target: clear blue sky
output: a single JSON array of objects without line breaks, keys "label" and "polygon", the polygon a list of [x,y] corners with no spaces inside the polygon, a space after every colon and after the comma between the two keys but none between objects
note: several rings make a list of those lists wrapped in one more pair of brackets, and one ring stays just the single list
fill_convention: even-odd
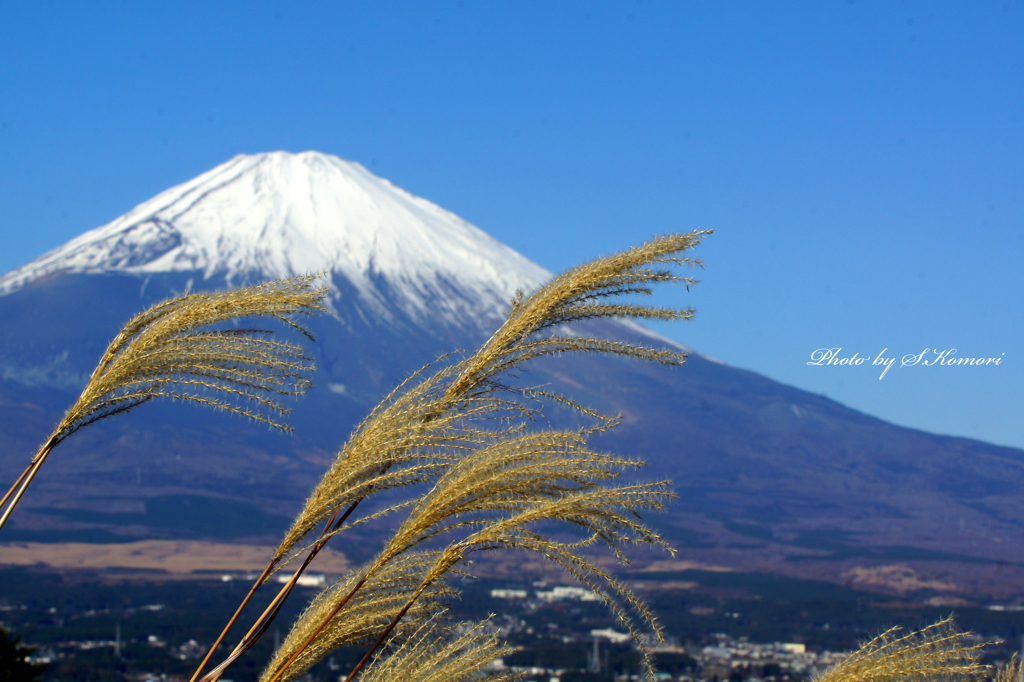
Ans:
[{"label": "clear blue sky", "polygon": [[[695,321],[660,331],[707,354],[903,425],[1024,448],[1024,284],[1024,5],[1020,2],[901,2],[683,3],[677,2],[49,3],[6,1],[0,5],[0,271],[6,271],[241,152],[318,150],[361,162],[377,174],[464,217],[552,271],[629,245],[657,232],[716,229],[699,252],[707,264],[697,291],[665,293],[660,302],[699,307]],[[877,367],[808,367],[813,350],[830,346],[873,358],[955,347],[959,356],[1003,357],[999,367],[894,367],[880,382]]]}]

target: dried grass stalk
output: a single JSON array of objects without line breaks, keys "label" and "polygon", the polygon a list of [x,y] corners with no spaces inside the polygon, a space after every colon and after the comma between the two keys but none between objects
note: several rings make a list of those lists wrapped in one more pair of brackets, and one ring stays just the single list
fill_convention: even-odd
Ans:
[{"label": "dried grass stalk", "polygon": [[901,635],[899,627],[890,629],[865,644],[843,661],[815,678],[815,682],[920,682],[938,680],[953,682],[971,682],[987,677],[988,669],[977,662],[983,645],[971,643],[970,635],[957,631],[951,618],[935,623],[919,631]]},{"label": "dried grass stalk", "polygon": [[0,520],[1,527],[51,450],[74,432],[97,421],[124,412],[155,398],[182,400],[232,412],[282,431],[291,431],[281,418],[290,412],[280,399],[305,393],[311,383],[304,376],[315,368],[300,346],[267,338],[271,331],[247,328],[209,328],[237,318],[274,317],[312,339],[308,332],[289,318],[294,315],[309,315],[323,310],[320,304],[327,290],[313,287],[314,276],[267,283],[235,291],[190,294],[155,305],[131,319],[109,345],[83,391],[0,504],[14,496]]}]

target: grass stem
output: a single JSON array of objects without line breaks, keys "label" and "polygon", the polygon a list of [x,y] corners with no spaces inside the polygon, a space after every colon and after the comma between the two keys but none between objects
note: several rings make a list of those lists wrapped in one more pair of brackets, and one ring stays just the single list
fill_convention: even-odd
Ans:
[{"label": "grass stem", "polygon": [[276,560],[271,560],[261,574],[253,584],[233,615],[209,650],[190,680],[190,682],[195,682],[219,645],[220,645],[224,638],[256,591],[263,583],[269,575],[271,571],[276,564]]},{"label": "grass stem", "polygon": [[[384,641],[412,606],[418,598],[429,585],[429,583],[425,583],[416,591],[403,608],[395,617],[370,648],[364,655],[345,679],[344,682],[351,682],[377,649]],[[276,682],[276,678],[271,682]]]},{"label": "grass stem", "polygon": [[0,527],[1,529],[8,518],[33,479],[49,453],[53,449],[54,440],[52,437],[39,451],[33,461],[4,498],[5,503],[12,492],[20,483],[20,487],[8,506],[0,517]]},{"label": "grass stem", "polygon": [[[330,538],[328,531],[332,534],[340,528],[360,503],[360,499],[354,501],[335,523],[338,509],[328,518],[317,542],[312,548],[300,567],[296,570],[289,581],[285,584],[228,657],[212,671],[202,678],[201,682],[215,682],[228,667],[258,641],[278,612],[299,578],[310,563]],[[256,582],[223,631],[190,681],[194,682],[204,666],[254,592],[269,576],[270,571],[281,557],[275,557]]]}]

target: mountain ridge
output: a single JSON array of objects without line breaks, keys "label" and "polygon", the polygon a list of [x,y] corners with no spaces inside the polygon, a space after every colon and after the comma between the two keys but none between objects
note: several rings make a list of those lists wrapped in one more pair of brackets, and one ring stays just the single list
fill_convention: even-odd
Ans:
[{"label": "mountain ridge", "polygon": [[[50,537],[204,537],[199,527],[143,522],[146,500],[164,505],[196,494],[239,505],[259,498],[267,513],[288,516],[303,499],[353,425],[408,373],[456,348],[475,349],[500,323],[513,290],[538,285],[549,273],[438,207],[428,217],[387,207],[350,214],[348,227],[366,234],[352,236],[331,223],[342,216],[308,208],[315,176],[339,183],[353,172],[378,193],[376,200],[431,207],[357,166],[314,153],[278,153],[236,158],[141,205],[126,215],[0,277],[0,452],[0,476],[13,479],[89,374],[108,341],[132,314],[177,292],[250,283],[327,264],[333,315],[310,319],[317,371],[312,391],[293,407],[293,438],[270,438],[263,429],[227,416],[169,403],[146,405],[131,415],[92,426],[60,446],[4,532],[21,540],[42,533]],[[632,322],[573,323],[570,332],[686,350],[691,358],[677,369],[606,357],[570,356],[536,362],[523,381],[545,385],[606,413],[622,415],[621,426],[595,441],[601,448],[649,460],[648,476],[672,478],[680,500],[657,524],[696,560],[839,580],[856,567],[906,563],[955,585],[994,585],[995,566],[1024,564],[1024,505],[1013,493],[1024,485],[1024,451],[902,428],[832,401],[701,355]],[[314,260],[347,246],[351,257],[342,267]],[[274,243],[288,246],[280,259],[258,260]],[[404,214],[413,226],[373,222]],[[438,230],[444,232],[428,251],[416,248]],[[449,259],[445,231],[461,236]],[[432,271],[403,273],[397,271],[410,261]],[[474,259],[487,256],[489,265],[472,273]],[[234,237],[215,249],[219,230]],[[211,177],[234,178],[229,184],[210,183]],[[116,238],[137,228],[135,241]],[[277,171],[252,174],[262,164]],[[342,201],[314,198],[318,206]],[[404,252],[387,261],[388,248]],[[370,217],[361,227],[351,215]]]}]

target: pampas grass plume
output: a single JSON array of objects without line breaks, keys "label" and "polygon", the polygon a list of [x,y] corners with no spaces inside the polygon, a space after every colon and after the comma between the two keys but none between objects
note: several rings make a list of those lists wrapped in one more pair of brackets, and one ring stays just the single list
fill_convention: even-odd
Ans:
[{"label": "pampas grass plume", "polygon": [[313,287],[314,277],[310,276],[272,282],[234,291],[189,294],[157,304],[132,318],[110,343],[78,399],[73,404],[0,503],[0,508],[10,500],[0,519],[1,528],[53,448],[79,430],[95,422],[128,411],[157,397],[181,400],[231,412],[283,431],[291,430],[280,418],[289,413],[280,398],[303,394],[311,385],[304,375],[315,369],[299,345],[268,339],[270,331],[248,328],[223,328],[223,323],[239,318],[268,317],[277,319],[308,337],[309,332],[289,318],[295,315],[308,315],[323,311],[320,304],[327,290]]}]

